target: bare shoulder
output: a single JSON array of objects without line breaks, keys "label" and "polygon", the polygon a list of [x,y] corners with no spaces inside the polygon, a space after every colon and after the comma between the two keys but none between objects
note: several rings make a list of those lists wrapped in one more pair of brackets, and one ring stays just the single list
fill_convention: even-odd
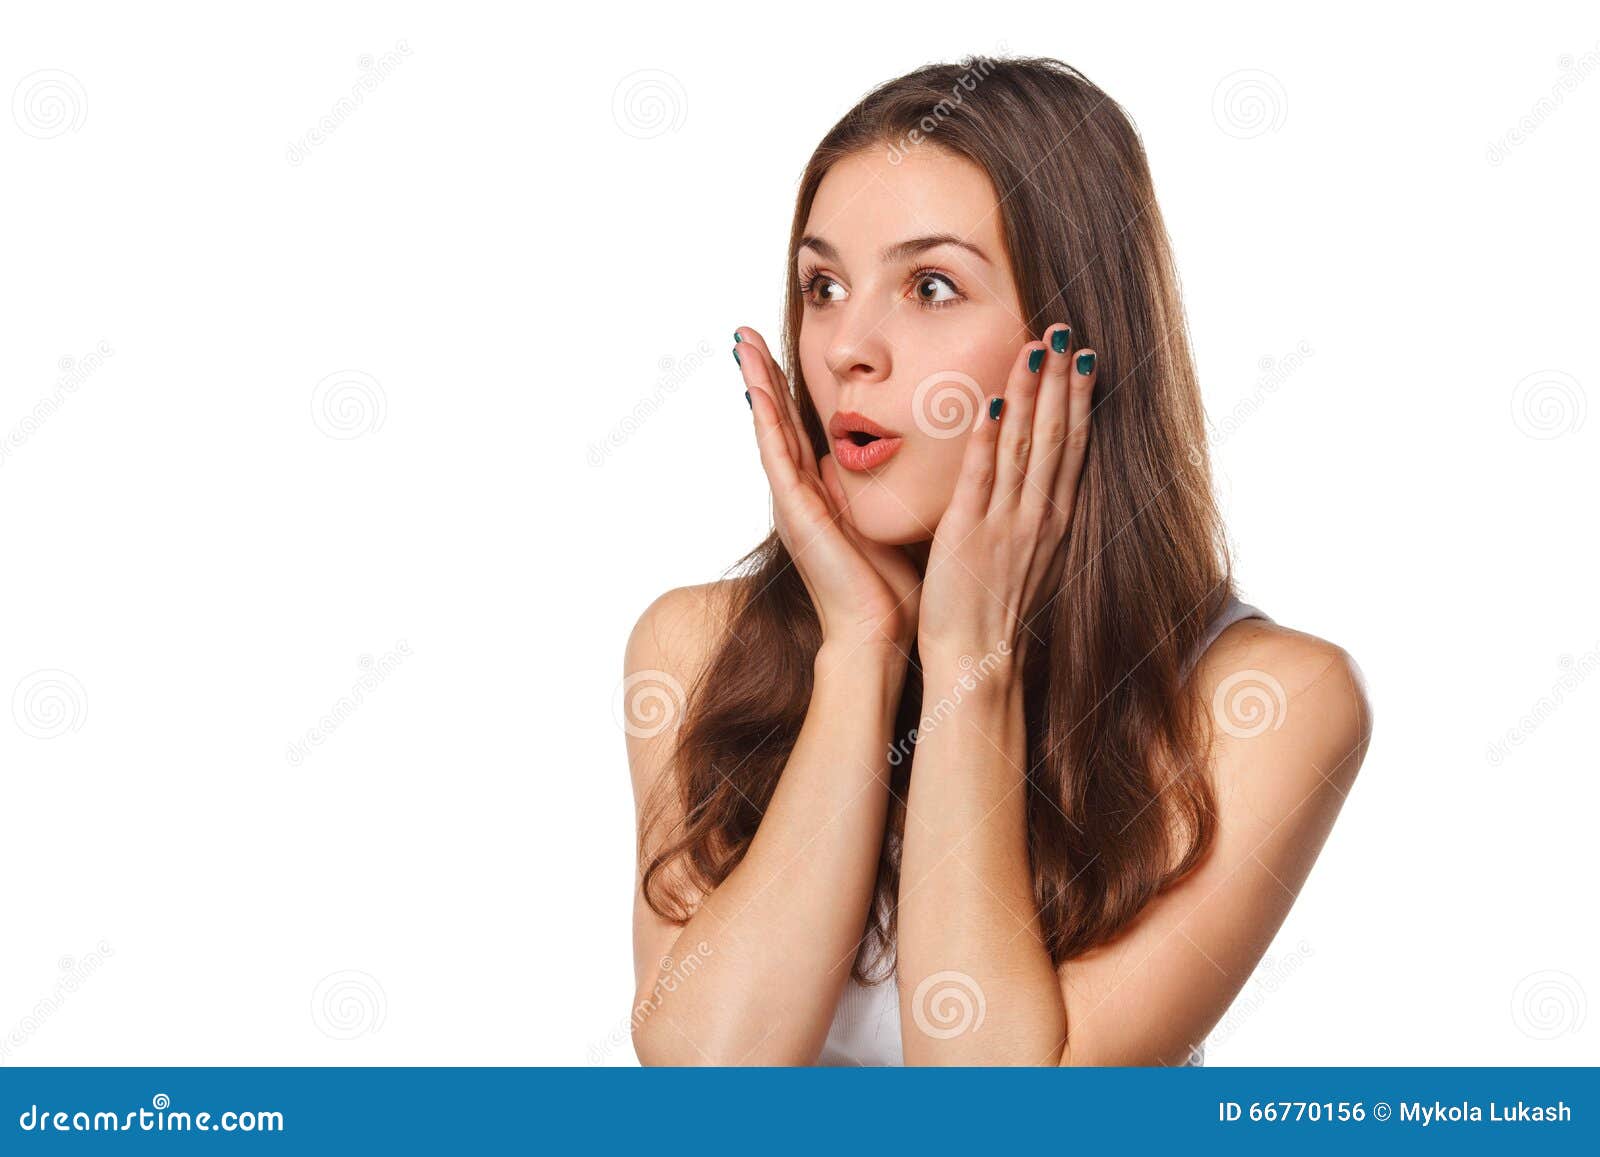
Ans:
[{"label": "bare shoulder", "polygon": [[630,677],[648,671],[661,671],[687,686],[708,662],[731,623],[737,583],[731,579],[668,589],[652,601],[638,617],[630,633],[625,654],[625,674]]},{"label": "bare shoulder", "polygon": [[686,710],[691,690],[714,654],[730,623],[737,584],[733,579],[670,589],[657,597],[640,614],[630,632],[625,651],[620,707],[636,800],[641,806],[669,766],[675,750],[678,726]]},{"label": "bare shoulder", "polygon": [[1217,767],[1224,776],[1230,769],[1250,775],[1257,765],[1272,764],[1296,786],[1314,787],[1320,781],[1346,791],[1363,761],[1372,731],[1372,706],[1365,677],[1353,655],[1336,643],[1277,623],[1255,618],[1242,620],[1225,629],[1196,665],[1195,678],[1203,702],[1208,706],[1217,738]]}]

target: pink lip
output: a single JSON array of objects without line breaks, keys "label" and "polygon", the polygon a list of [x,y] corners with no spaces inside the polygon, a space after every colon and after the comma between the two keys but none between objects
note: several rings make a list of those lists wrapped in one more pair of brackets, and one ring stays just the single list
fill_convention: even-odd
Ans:
[{"label": "pink lip", "polygon": [[897,437],[882,437],[865,445],[857,445],[846,436],[833,440],[832,449],[836,464],[845,469],[858,472],[869,471],[883,465],[900,449],[904,439]]}]

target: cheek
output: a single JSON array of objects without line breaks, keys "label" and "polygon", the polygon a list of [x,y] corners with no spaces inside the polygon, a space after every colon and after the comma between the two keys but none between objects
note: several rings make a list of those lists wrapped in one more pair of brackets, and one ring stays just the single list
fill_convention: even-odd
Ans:
[{"label": "cheek", "polygon": [[837,407],[837,391],[820,350],[808,350],[803,334],[798,350],[801,373],[807,391],[822,421],[826,422],[828,418]]}]

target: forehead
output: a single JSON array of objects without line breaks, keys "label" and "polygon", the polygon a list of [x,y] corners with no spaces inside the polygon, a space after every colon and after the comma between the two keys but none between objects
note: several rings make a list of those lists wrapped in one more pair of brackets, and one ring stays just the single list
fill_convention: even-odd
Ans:
[{"label": "forehead", "polygon": [[1005,260],[996,192],[986,173],[970,160],[925,143],[892,159],[888,145],[879,144],[836,162],[824,176],[811,207],[805,232],[831,241],[847,259],[875,259],[878,249],[903,239],[950,232],[980,247],[997,263]]}]

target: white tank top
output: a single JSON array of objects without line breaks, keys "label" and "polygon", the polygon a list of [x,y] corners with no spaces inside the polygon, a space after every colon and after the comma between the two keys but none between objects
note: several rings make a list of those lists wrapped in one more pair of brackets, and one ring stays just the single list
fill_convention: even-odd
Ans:
[{"label": "white tank top", "polygon": [[[899,987],[896,979],[892,974],[886,981],[864,986],[852,976],[846,981],[828,1036],[816,1063],[826,1066],[903,1066]],[[1255,617],[1272,621],[1267,614],[1233,596],[1223,611],[1213,622],[1185,668],[1185,674],[1225,629],[1241,619]],[[1204,1060],[1204,1042],[1193,1050],[1187,1065],[1200,1067]],[[959,1009],[962,996],[957,986],[950,989],[951,1007]]]}]

